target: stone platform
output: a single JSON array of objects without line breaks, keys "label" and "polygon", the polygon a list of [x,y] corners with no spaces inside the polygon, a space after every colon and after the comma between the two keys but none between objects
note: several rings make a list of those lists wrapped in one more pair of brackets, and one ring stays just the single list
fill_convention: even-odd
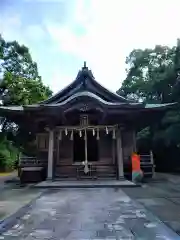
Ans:
[{"label": "stone platform", "polygon": [[124,179],[122,180],[65,180],[51,181],[49,180],[41,182],[33,186],[33,187],[38,188],[97,188],[106,187],[115,188],[132,187],[136,187],[141,186],[129,181]]}]

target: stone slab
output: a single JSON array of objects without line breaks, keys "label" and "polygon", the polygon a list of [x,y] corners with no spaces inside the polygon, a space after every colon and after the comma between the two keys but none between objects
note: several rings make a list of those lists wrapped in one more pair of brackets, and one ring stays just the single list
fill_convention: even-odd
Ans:
[{"label": "stone slab", "polygon": [[167,181],[166,182],[160,181],[162,182],[155,182],[149,181],[151,182],[147,183],[140,188],[132,188],[122,189],[133,199],[134,199],[145,206],[145,207],[153,213],[163,222],[180,235],[180,185],[178,184],[171,183]]},{"label": "stone slab", "polygon": [[91,180],[81,180],[67,181],[63,180],[65,181],[44,181],[37,184],[32,187],[37,188],[95,188],[108,187],[112,188],[116,187],[121,188],[126,187],[137,187],[141,186],[139,185],[127,180]]},{"label": "stone slab", "polygon": [[24,188],[20,188],[10,189],[11,188],[1,190],[0,199],[0,233],[6,229],[6,227],[12,226],[18,217],[22,216],[27,210],[28,208],[31,204],[34,199],[40,196],[42,192],[38,189],[30,189],[28,187]]},{"label": "stone slab", "polygon": [[175,240],[180,239],[180,236],[174,232],[164,224],[155,216],[150,212],[145,209],[142,205],[131,199],[120,189],[116,188],[85,188],[83,189],[49,189],[39,198],[35,200],[30,209],[22,216],[17,220],[13,227],[9,228],[1,235],[2,239],[7,240],[15,239],[22,240],[30,240],[37,239],[42,240],[46,239],[51,240],[88,240],[117,239],[158,240],[162,239]]}]

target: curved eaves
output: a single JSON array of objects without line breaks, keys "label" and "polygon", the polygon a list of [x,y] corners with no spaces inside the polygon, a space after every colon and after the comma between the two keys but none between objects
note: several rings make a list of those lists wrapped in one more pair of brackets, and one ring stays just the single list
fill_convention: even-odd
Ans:
[{"label": "curved eaves", "polygon": [[0,106],[0,108],[3,112],[3,110],[9,111],[13,112],[11,111],[16,112],[22,112],[24,110],[23,106]]},{"label": "curved eaves", "polygon": [[97,102],[105,106],[116,107],[134,107],[143,107],[144,105],[142,103],[138,104],[134,104],[115,102],[110,102],[106,101],[93,93],[86,91],[82,91],[84,92],[78,92],[71,96],[67,99],[61,102],[56,104],[52,104],[44,105],[44,107],[51,108],[62,107],[74,100],[81,98],[86,98],[88,97]]},{"label": "curved eaves", "polygon": [[66,95],[69,91],[75,87],[76,81],[75,79],[73,82],[72,82],[64,88],[56,93],[56,94],[46,100],[40,102],[39,104],[47,104],[58,101],[58,99],[59,99],[64,95]]},{"label": "curved eaves", "polygon": [[18,116],[22,116],[24,112],[24,108],[21,106],[0,106],[0,117],[8,117],[6,118],[10,117],[10,118]]},{"label": "curved eaves", "polygon": [[146,104],[145,107],[146,109],[150,109],[163,108],[177,106],[178,103],[176,101],[175,103],[171,103],[157,104]]},{"label": "curved eaves", "polygon": [[130,101],[123,97],[109,90],[103,86],[98,82],[94,79],[93,80],[93,81],[97,88],[99,88],[112,98],[113,100],[119,102],[130,103]]},{"label": "curved eaves", "polygon": [[81,75],[83,74],[83,70],[80,70],[77,75],[74,81],[73,81],[68,85],[61,90],[59,91],[54,95],[48,99],[44,101],[40,102],[40,104],[49,104],[58,103],[56,102],[61,101],[61,98],[66,97],[66,95],[72,91],[72,90],[77,88],[79,84],[80,86],[82,81]]}]

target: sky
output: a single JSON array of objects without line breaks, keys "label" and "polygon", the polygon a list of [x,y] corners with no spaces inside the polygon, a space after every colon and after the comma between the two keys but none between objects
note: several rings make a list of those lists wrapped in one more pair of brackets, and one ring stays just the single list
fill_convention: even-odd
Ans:
[{"label": "sky", "polygon": [[176,40],[180,37],[180,0],[0,0],[0,32],[6,40],[16,40],[21,44],[26,45],[30,50],[33,60],[37,62],[40,75],[42,76],[43,82],[56,92],[63,88],[75,79],[85,60],[88,66],[92,71],[96,80],[104,86],[112,91],[118,90],[126,76],[126,66],[125,62],[126,58],[133,49],[138,48],[152,48],[157,44],[172,46],[176,44]]}]

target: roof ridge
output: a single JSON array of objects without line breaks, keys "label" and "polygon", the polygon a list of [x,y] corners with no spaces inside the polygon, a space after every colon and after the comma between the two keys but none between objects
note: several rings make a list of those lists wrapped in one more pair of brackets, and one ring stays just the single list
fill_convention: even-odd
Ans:
[{"label": "roof ridge", "polygon": [[[105,87],[103,86],[97,81],[96,80],[91,70],[87,68],[86,62],[84,62],[84,64],[81,70],[79,70],[77,75],[74,81],[73,81],[68,85],[64,88],[56,93],[56,94],[52,96],[48,99],[44,101],[43,101],[39,103],[45,104],[55,102],[59,102],[69,93],[79,85],[82,83],[83,84],[85,89],[89,87],[97,88],[97,92],[100,92],[102,96],[104,93],[104,97],[106,100],[109,99],[109,102],[132,102],[122,96],[118,95],[118,94],[111,91]],[[92,83],[92,87],[91,85]]]}]

